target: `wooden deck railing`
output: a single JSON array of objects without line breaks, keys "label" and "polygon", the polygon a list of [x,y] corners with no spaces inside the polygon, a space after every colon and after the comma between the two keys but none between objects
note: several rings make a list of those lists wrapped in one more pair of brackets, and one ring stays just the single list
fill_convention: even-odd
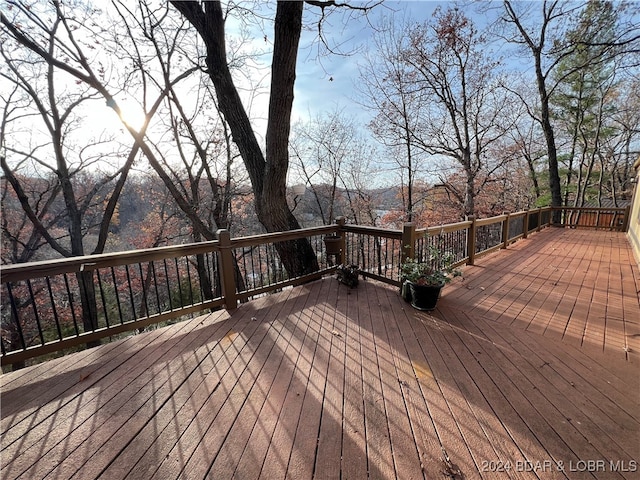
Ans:
[{"label": "wooden deck railing", "polygon": [[625,208],[578,207],[564,207],[557,209],[561,211],[561,226],[574,227],[584,227],[600,229],[607,229],[617,231],[627,231],[630,212],[630,206]]},{"label": "wooden deck railing", "polygon": [[[435,227],[419,228],[407,223],[401,231],[345,224],[342,218],[334,225],[232,239],[227,231],[220,231],[216,241],[151,249],[4,266],[0,267],[2,308],[1,313],[2,329],[0,343],[2,365],[22,363],[27,359],[86,344],[91,345],[104,338],[217,308],[235,308],[238,302],[292,285],[300,284],[333,272],[339,263],[356,264],[364,276],[399,285],[399,266],[406,257],[424,259],[429,244],[453,253],[458,265],[471,264],[480,256],[501,248],[551,224],[552,209],[548,207]],[[290,277],[284,269],[276,252],[278,243],[303,238],[308,240],[316,253],[319,271],[299,277]],[[563,209],[563,226],[603,228],[601,219],[606,218],[613,230],[628,224],[628,209],[604,209],[593,226],[584,222],[593,209],[586,210],[582,215],[567,215],[568,209]],[[336,256],[327,253],[323,238],[333,234],[341,235],[341,250]]]}]

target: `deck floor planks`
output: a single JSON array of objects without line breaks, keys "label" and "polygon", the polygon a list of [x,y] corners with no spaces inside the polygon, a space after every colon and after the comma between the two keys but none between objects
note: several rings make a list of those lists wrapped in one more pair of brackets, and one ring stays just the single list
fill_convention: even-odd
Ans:
[{"label": "deck floor planks", "polygon": [[500,389],[508,400],[512,407],[522,419],[530,433],[517,433],[524,436],[533,435],[542,445],[543,449],[527,453],[527,458],[534,462],[549,460],[573,461],[574,463],[583,458],[594,458],[593,455],[585,457],[567,447],[567,441],[573,441],[572,446],[579,444],[583,450],[590,450],[584,444],[584,439],[580,438],[564,420],[553,408],[542,408],[547,407],[545,400],[528,380],[526,375],[521,372],[511,364],[508,357],[498,345],[486,341],[480,342],[475,335],[465,334],[467,343],[471,349],[477,352],[482,359],[489,359],[489,361],[481,361],[482,366],[488,374],[491,379]]},{"label": "deck floor planks", "polygon": [[[94,363],[101,357],[105,357],[110,349],[124,349],[128,347],[118,342],[105,344],[102,349],[87,349],[75,353],[76,357],[66,355],[35,365],[24,371],[19,370],[0,375],[0,388],[6,391],[16,391],[22,387],[26,387],[19,392],[22,403],[12,404],[16,411],[9,406],[4,413],[0,427],[4,431],[8,430],[12,424],[16,423],[21,419],[19,415],[28,416],[39,407],[42,400],[48,400],[60,396],[62,392],[69,388],[69,384],[63,381],[59,381],[55,389],[43,387],[48,379],[58,377],[62,374],[67,375],[72,366],[87,363]],[[79,373],[77,379],[83,373]]]},{"label": "deck floor planks", "polygon": [[[495,337],[502,337],[514,348],[526,353],[525,355],[509,355],[512,364],[523,372],[522,377],[537,385],[545,385],[545,389],[535,388],[546,399],[546,405],[556,409],[584,436],[584,441],[595,446],[602,455],[598,457],[581,457],[585,458],[614,458],[629,455],[625,460],[634,459],[633,449],[638,440],[638,423],[630,416],[625,419],[617,408],[618,428],[610,429],[615,423],[614,419],[605,412],[609,406],[617,406],[608,399],[604,398],[590,385],[580,384],[572,373],[563,368],[560,362],[549,362],[550,358],[546,353],[541,358],[539,349],[529,349],[529,334],[508,329],[495,330]],[[475,327],[480,331],[486,332],[491,330],[492,326],[487,324],[483,319],[467,319],[465,323],[471,328]],[[565,356],[566,349],[555,353]],[[568,396],[572,401],[567,401]]]},{"label": "deck floor planks", "polygon": [[580,265],[583,259],[577,255],[575,250],[568,249],[558,255],[559,260],[555,264],[555,266],[561,274],[560,278],[554,286],[554,298],[558,298],[556,302],[548,307],[551,314],[540,333],[562,339],[566,328],[566,322],[562,323],[559,319],[569,319],[574,308],[579,288],[578,280],[581,278]]},{"label": "deck floor planks", "polygon": [[[122,393],[125,386],[136,381],[136,372],[144,370],[144,365],[153,364],[169,344],[175,345],[176,338],[182,329],[193,328],[193,324],[185,324],[175,329],[154,331],[145,339],[150,343],[126,342],[132,353],[128,356],[119,350],[108,349],[119,354],[113,362],[107,362],[108,367],[95,369],[84,377],[78,377],[75,368],[72,374],[60,378],[76,384],[72,389],[73,394],[69,394],[60,399],[49,400],[45,405],[46,418],[36,423],[40,412],[36,412],[28,425],[29,441],[20,441],[2,449],[6,472],[22,472],[26,469],[35,468],[47,471],[55,468],[68,450],[67,443],[80,445],[85,437],[84,429],[89,432],[104,422],[104,418],[127,402],[126,393]],[[138,362],[135,368],[129,370],[123,375],[116,367],[135,357]],[[3,444],[12,438],[8,435],[3,433]],[[77,444],[73,441],[71,436],[79,439]],[[143,345],[140,351],[134,346]],[[111,400],[116,397],[121,403]],[[16,434],[14,428],[9,434]],[[55,376],[53,384],[58,383]],[[37,459],[38,465],[33,464]],[[131,395],[130,388],[127,393]]]},{"label": "deck floor planks", "polygon": [[[476,291],[481,300],[472,302],[472,308],[482,309],[489,318],[499,319],[509,308],[518,314],[522,307],[518,308],[519,299],[526,291],[531,282],[530,273],[545,261],[535,255],[522,256],[522,248],[540,248],[533,240],[524,240],[513,245],[505,252],[496,252],[485,259],[478,260],[475,267],[470,267],[471,275],[475,274],[475,270],[480,269],[479,276],[480,284]],[[505,261],[511,266],[508,270],[503,267]],[[491,270],[491,275],[486,275],[485,269]],[[507,252],[507,256],[502,255]]]},{"label": "deck floor planks", "polygon": [[[440,324],[440,329],[443,336],[442,344],[448,349],[449,362],[458,366],[463,372],[468,368],[473,374],[468,373],[469,377],[465,382],[464,372],[453,378],[460,386],[463,398],[471,400],[473,388],[465,383],[481,382],[479,388],[485,389],[493,383],[497,386],[497,391],[491,391],[491,398],[493,409],[493,413],[511,438],[516,438],[520,451],[513,456],[495,461],[486,449],[482,457],[478,456],[476,468],[482,472],[483,477],[491,479],[498,475],[507,473],[511,477],[523,473],[516,468],[516,462],[525,460],[543,458],[544,446],[536,443],[537,435],[530,434],[536,430],[527,419],[527,415],[522,413],[523,405],[528,406],[521,399],[514,395],[514,388],[510,385],[505,383],[505,379],[499,376],[500,371],[495,364],[493,358],[478,345],[474,345],[472,336],[461,335],[460,329],[451,325]],[[467,444],[471,450],[475,452],[475,443],[472,437],[468,437]],[[496,471],[485,467],[493,460],[498,467]],[[516,472],[500,472],[501,465]],[[475,404],[469,408],[479,408]],[[483,360],[489,358],[489,363]]]},{"label": "deck floor planks", "polygon": [[326,385],[329,380],[331,358],[330,354],[331,348],[334,317],[328,302],[335,294],[336,285],[328,279],[324,279],[323,286],[327,289],[325,294],[320,296],[318,303],[314,306],[311,320],[314,324],[316,343],[311,353],[310,361],[311,367],[304,395],[300,416],[293,437],[293,448],[287,464],[286,477],[291,478],[312,478],[316,463],[316,453],[322,421],[324,396]]},{"label": "deck floor planks", "polygon": [[[448,364],[455,367],[459,372],[454,378],[482,428],[483,434],[489,439],[493,452],[487,449],[476,459],[476,467],[484,478],[492,479],[497,477],[522,478],[531,478],[528,474],[517,469],[516,462],[524,462],[533,458],[541,458],[540,453],[544,451],[542,446],[530,432],[529,428],[501,390],[501,385],[495,383],[482,364],[481,352],[469,348],[457,332],[457,313],[447,309],[448,324],[435,319],[428,319],[435,326],[428,330],[441,332],[442,338],[436,337],[437,343],[446,354],[445,358]],[[469,448],[475,451],[476,447],[475,442],[469,442]],[[504,467],[507,471],[499,467]]]},{"label": "deck floor planks", "polygon": [[301,320],[305,322],[307,327],[292,379],[282,409],[283,414],[278,419],[260,473],[263,478],[285,478],[294,446],[294,436],[300,420],[306,392],[309,386],[315,351],[320,333],[320,326],[322,303],[329,294],[330,282],[325,279],[321,284],[321,288],[311,289],[313,296],[307,303],[307,307],[301,313]]},{"label": "deck floor planks", "polygon": [[[89,349],[36,365],[25,370],[24,378],[20,377],[21,371],[7,373],[0,376],[0,387],[4,393],[5,405],[2,411],[1,431],[3,432],[3,443],[8,440],[7,433],[24,418],[31,417],[34,413],[38,416],[31,419],[32,425],[45,418],[60,408],[59,404],[54,407],[49,402],[60,398],[73,399],[77,392],[86,390],[88,384],[94,383],[120,365],[123,357],[127,358],[127,352],[136,352],[136,345],[149,345],[155,340],[153,335],[140,336],[136,335],[119,342],[108,343],[97,349]],[[167,332],[155,331],[156,336],[171,335]],[[91,370],[83,367],[86,363],[93,366]],[[13,395],[20,400],[14,402]],[[55,379],[52,386],[50,380]],[[47,405],[43,409],[42,404]]]},{"label": "deck floor planks", "polygon": [[[558,238],[551,234],[556,233],[551,230],[543,232],[544,234],[553,237],[545,249],[553,251],[556,255],[553,263],[549,263],[548,257],[542,256],[538,256],[539,263],[534,266],[534,270],[537,280],[546,287],[538,296],[544,299],[544,306],[545,310],[550,311],[552,306],[547,300],[548,292],[555,283],[559,283],[555,274],[560,270],[559,265],[561,266],[574,252],[568,249],[563,249]],[[536,318],[535,312],[529,312],[530,318],[528,328],[534,330],[539,330],[536,324],[548,324],[549,317]],[[537,295],[530,295],[528,301],[537,305],[540,300]],[[525,309],[531,310],[529,303],[525,302]],[[513,324],[515,319],[507,319],[507,323]],[[571,309],[573,309],[573,303],[570,303]],[[521,249],[519,253],[524,253]],[[525,288],[528,289],[525,283]]]},{"label": "deck floor planks", "polygon": [[[638,430],[632,427],[638,423],[624,418],[619,409],[616,415],[617,423],[601,411],[602,405],[591,402],[587,397],[581,397],[584,401],[580,402],[581,396],[575,383],[559,375],[543,358],[538,366],[532,359],[537,354],[533,350],[527,355],[509,355],[510,363],[523,372],[522,377],[513,377],[521,381],[525,379],[535,385],[545,385],[545,389],[534,387],[537,407],[545,418],[556,419],[554,424],[557,428],[562,420],[566,420],[565,425],[571,425],[578,433],[575,438],[570,437],[571,429],[565,427],[558,431],[567,444],[567,448],[577,452],[579,459],[600,459],[629,460],[638,457],[625,455],[624,450],[630,451],[631,446],[638,444]],[[509,329],[501,329],[500,334],[504,337],[508,337],[514,332],[513,338],[528,336],[525,332],[520,332]],[[481,320],[475,319],[475,323],[469,319],[467,325],[482,324],[481,330],[486,332],[490,327]],[[522,342],[516,347],[521,351],[526,351],[528,342]],[[607,432],[607,427],[617,425],[614,432]],[[599,388],[606,388],[603,384]],[[582,443],[579,441],[582,434]],[[561,350],[563,356],[565,350]],[[506,364],[501,361],[500,365]]]},{"label": "deck floor planks", "polygon": [[598,246],[594,259],[598,264],[596,268],[594,283],[594,289],[586,327],[584,332],[583,341],[593,344],[598,348],[613,348],[612,341],[616,344],[621,344],[621,338],[615,333],[615,329],[611,329],[610,334],[608,339],[606,330],[607,324],[607,313],[608,293],[611,259],[606,249],[601,246]]},{"label": "deck floor planks", "polygon": [[[382,352],[374,333],[373,323],[376,316],[378,301],[377,296],[367,288],[358,296],[361,298],[359,315],[361,332],[361,337],[363,384],[363,398],[365,417],[366,440],[369,478],[376,479],[383,479],[394,478],[394,467],[392,459],[392,450],[387,415],[383,393],[383,378],[384,366],[380,364]],[[363,282],[364,286],[368,286],[369,282]]]},{"label": "deck floor planks", "polygon": [[[421,348],[421,354],[417,351],[418,357],[415,361],[420,370],[419,389],[428,406],[428,412],[435,429],[440,447],[439,451],[430,452],[438,462],[431,462],[432,468],[437,468],[437,471],[426,471],[430,475],[446,472],[445,456],[450,459],[454,471],[460,470],[466,472],[475,470],[475,461],[465,440],[466,426],[461,423],[460,418],[465,413],[460,401],[464,401],[454,379],[455,371],[451,372],[447,356],[442,354],[437,329],[432,324],[426,330],[419,329],[416,334],[416,339]],[[415,316],[422,316],[411,311],[408,313],[410,322],[415,322]]]},{"label": "deck floor planks", "polygon": [[196,414],[218,387],[217,381],[230,367],[231,363],[243,345],[243,336],[251,336],[258,329],[258,322],[252,320],[252,311],[238,310],[224,325],[220,325],[220,332],[216,337],[210,336],[211,341],[193,352],[194,366],[192,372],[186,378],[179,372],[174,372],[171,378],[175,391],[170,401],[159,407],[152,421],[146,423],[127,446],[105,470],[103,474],[106,478],[148,478],[158,467],[161,461],[179,441],[182,434]]},{"label": "deck floor planks", "polygon": [[[221,377],[214,375],[206,380],[212,392],[202,408],[198,410],[181,436],[180,440],[162,460],[158,468],[150,478],[205,478],[210,467],[249,392],[250,382],[265,362],[273,346],[274,339],[272,335],[274,328],[269,320],[277,316],[284,306],[291,290],[286,291],[262,301],[258,305],[246,304],[241,307],[239,313],[246,317],[255,318],[256,330],[245,336],[242,330],[230,332],[233,337],[233,348],[236,352],[230,360],[230,365]],[[259,306],[264,307],[262,311],[256,310]]]},{"label": "deck floor planks", "polygon": [[330,309],[329,323],[327,323],[328,349],[329,358],[327,375],[322,396],[322,404],[314,471],[314,476],[318,478],[339,478],[340,474],[343,436],[343,419],[346,359],[346,324],[344,314],[337,309],[335,301],[340,299],[340,288],[335,290],[337,298],[332,300],[331,304],[334,308]]},{"label": "deck floor planks", "polygon": [[395,322],[385,322],[396,353],[395,360],[398,377],[410,425],[410,429],[416,448],[421,469],[428,477],[440,475],[444,471],[443,456],[443,446],[430,413],[428,403],[422,393],[422,384],[434,382],[434,379],[427,358],[425,357],[406,310],[409,306],[399,300],[396,292],[386,289],[382,291],[386,296],[386,300],[391,306],[389,315]]},{"label": "deck floor planks", "polygon": [[339,290],[340,299],[346,300],[345,304],[339,301],[338,308],[345,308],[346,321],[345,340],[345,386],[342,443],[341,468],[343,478],[348,479],[366,478],[368,469],[367,462],[366,432],[364,402],[364,393],[362,363],[361,318],[359,306],[361,301],[359,293],[363,290],[349,289],[345,286]]},{"label": "deck floor planks", "polygon": [[[578,424],[588,442],[598,443],[600,449],[606,450],[606,458],[613,458],[621,452],[625,452],[632,458],[639,453],[636,445],[640,428],[640,423],[630,415],[625,416],[624,404],[629,409],[633,409],[633,398],[619,398],[614,401],[602,394],[603,385],[609,385],[602,379],[600,385],[594,386],[595,381],[581,378],[565,364],[566,358],[570,357],[565,346],[560,350],[547,344],[543,354],[539,349],[531,348],[531,334],[507,328],[496,329],[495,326],[481,318],[467,319],[465,323],[472,333],[490,332],[493,338],[502,338],[510,346],[524,355],[509,355],[514,364],[524,372],[534,372],[526,375],[539,385],[545,384],[546,388],[540,390],[574,425]],[[579,350],[573,354],[584,355]],[[566,401],[570,394],[571,402]],[[555,357],[549,355],[553,351]]]},{"label": "deck floor planks", "polygon": [[[219,478],[231,478],[235,475],[243,479],[253,472],[245,472],[244,468],[260,467],[267,449],[272,427],[280,413],[279,400],[284,398],[292,371],[290,358],[296,358],[299,351],[298,331],[299,317],[296,313],[300,308],[304,308],[305,296],[299,296],[293,300],[288,299],[275,319],[269,320],[275,328],[271,329],[274,341],[263,367],[258,366],[253,376],[246,376],[247,385],[243,388],[248,392],[236,415],[235,420],[210,466],[207,474]],[[240,465],[240,460],[244,454],[245,462]]]},{"label": "deck floor planks", "polygon": [[[481,471],[483,462],[498,461],[499,457],[498,451],[502,450],[501,441],[493,442],[500,434],[501,425],[494,424],[496,436],[488,432],[487,417],[478,413],[474,406],[473,386],[474,380],[458,360],[460,351],[456,347],[454,355],[450,355],[449,345],[441,331],[428,314],[415,314],[410,310],[404,319],[407,323],[400,321],[398,327],[406,347],[407,354],[411,356],[413,365],[416,369],[414,375],[418,382],[433,381],[437,378],[442,382],[446,380],[456,382],[448,387],[457,393],[454,401],[449,401],[448,407],[454,416],[460,436],[458,442],[464,441],[466,445],[459,443],[457,449],[452,449],[452,438],[458,435],[444,435],[442,441],[449,446],[444,446],[436,432],[431,433],[432,427],[427,429],[430,437],[426,444],[416,441],[427,448],[430,462],[425,462],[425,472],[428,478],[433,478],[439,474],[454,473],[460,466],[459,459],[463,458],[469,463],[467,449],[471,454],[476,470]],[[406,401],[417,401],[416,396],[409,387]],[[447,375],[438,370],[438,365],[444,367],[445,363],[451,375]],[[419,428],[425,428],[423,419],[414,431],[421,435]],[[411,415],[418,420],[422,417],[419,409]],[[449,457],[457,467],[444,463],[445,457]],[[419,344],[414,344],[409,332],[413,332]],[[440,420],[436,417],[428,420],[436,425]],[[442,363],[435,359],[436,351],[442,359]],[[426,402],[433,402],[433,397],[426,397]],[[433,367],[429,369],[426,362],[433,362]],[[425,321],[429,323],[429,328],[423,329]]]},{"label": "deck floor planks", "polygon": [[[530,264],[538,260],[533,255],[521,262],[510,262],[512,268],[506,271],[499,264],[504,261],[509,262],[510,258],[517,258],[524,242],[520,242],[513,245],[508,249],[493,253],[477,261],[474,266],[465,268],[464,290],[456,291],[456,300],[470,309],[476,308],[484,301],[483,307],[488,311],[495,307],[493,314],[497,316],[508,307],[513,299],[503,305],[497,305],[496,300],[505,296],[513,290],[515,285],[509,281],[516,279],[530,268]],[[536,248],[532,243],[526,242],[531,247]]]},{"label": "deck floor planks", "polygon": [[[3,461],[7,452],[18,457],[2,467],[2,478],[15,478],[25,458],[36,462],[23,478],[49,476],[57,478],[155,478],[313,478],[436,478],[446,474],[445,453],[467,478],[563,478],[563,471],[515,469],[515,462],[568,461],[629,461],[640,456],[640,416],[636,342],[640,334],[637,266],[623,263],[629,254],[622,236],[608,232],[549,230],[530,242],[519,242],[505,251],[479,260],[466,281],[450,284],[433,316],[407,308],[395,288],[366,280],[354,291],[329,278],[243,304],[234,313],[185,322],[76,355],[77,361],[53,360],[53,373],[39,367],[25,370],[25,379],[15,380],[20,371],[3,378],[2,400],[11,399],[8,418],[3,407]],[[29,388],[32,382],[46,396],[39,412],[35,404],[15,405],[20,389]],[[636,472],[565,472],[569,478],[633,478]],[[562,298],[574,291],[588,300],[587,317],[581,317],[578,303],[562,313]],[[548,257],[563,245],[562,258],[550,266]],[[65,386],[50,391],[58,377]],[[495,471],[510,462],[511,470]],[[567,327],[564,337],[554,333]]]},{"label": "deck floor planks", "polygon": [[[309,324],[302,318],[306,309],[318,301],[319,297],[310,289],[311,295],[303,295],[299,296],[294,307],[285,320],[285,329],[291,332],[291,338],[288,343],[282,363],[283,368],[279,368],[276,379],[259,414],[258,418],[235,469],[232,477],[248,480],[258,478],[265,468],[265,459],[273,441],[279,418],[296,415],[288,409],[291,405],[287,401],[292,393],[301,391],[300,387],[295,385],[298,364],[303,354],[304,345],[308,336]],[[285,354],[292,349],[291,354]]]},{"label": "deck floor planks", "polygon": [[388,421],[389,439],[391,443],[393,460],[396,478],[416,479],[422,476],[421,464],[415,441],[411,434],[411,429],[404,398],[407,394],[409,377],[400,373],[400,365],[406,363],[406,356],[402,357],[392,336],[395,329],[395,317],[384,290],[376,295],[369,294],[368,302],[372,307],[371,313],[373,330],[378,357],[384,405]]},{"label": "deck floor planks", "polygon": [[[528,328],[536,332],[542,331],[545,336],[562,339],[573,345],[598,350],[605,350],[627,356],[627,351],[637,345],[640,349],[640,336],[634,336],[640,329],[640,310],[636,286],[640,279],[635,261],[630,258],[630,249],[623,233],[618,232],[556,229],[545,229],[532,238],[509,246],[508,255],[502,251],[478,260],[477,266],[466,267],[470,279],[451,287],[445,295],[455,297],[460,308],[470,312],[477,312],[485,318],[509,324],[520,321],[531,322]],[[610,279],[622,283],[618,295],[607,292]],[[524,290],[538,291],[545,300],[542,304],[531,293],[523,294]],[[522,309],[518,307],[517,297],[528,301]],[[616,304],[621,304],[624,315],[620,316]],[[599,270],[610,273],[608,279],[602,274],[598,275]],[[614,249],[621,253],[609,254],[607,249]],[[544,289],[538,288],[539,282],[544,282]],[[475,297],[469,297],[469,291],[475,291]],[[559,270],[563,275],[557,277]]]},{"label": "deck floor planks", "polygon": [[[127,373],[134,377],[129,383],[116,382],[112,388],[121,390],[106,403],[92,419],[92,422],[85,422],[73,432],[73,436],[84,439],[79,448],[75,448],[61,461],[55,466],[54,475],[64,478],[95,478],[110,465],[111,459],[118,456],[144,427],[149,422],[160,420],[156,415],[164,404],[174,398],[175,386],[172,381],[178,376],[180,382],[191,375],[197,367],[197,357],[190,352],[200,351],[201,345],[211,339],[221,337],[224,326],[213,317],[210,319],[204,318],[191,322],[192,329],[188,331],[181,330],[175,337],[175,344],[165,344],[166,349],[158,348],[157,355],[136,363],[134,368]],[[208,325],[211,320],[211,329],[198,328],[204,324]],[[185,351],[191,354],[185,355]]]}]

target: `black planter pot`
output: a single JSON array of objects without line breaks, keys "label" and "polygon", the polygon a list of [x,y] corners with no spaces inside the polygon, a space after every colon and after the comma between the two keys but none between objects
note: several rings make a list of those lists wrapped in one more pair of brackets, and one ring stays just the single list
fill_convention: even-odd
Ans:
[{"label": "black planter pot", "polygon": [[405,284],[407,288],[407,294],[402,296],[407,300],[410,301],[412,306],[418,310],[429,311],[435,309],[442,288],[444,284],[435,286],[429,285],[420,285],[407,281]]},{"label": "black planter pot", "polygon": [[326,255],[339,255],[341,252],[341,237],[334,235],[331,235],[324,237],[325,249]]}]

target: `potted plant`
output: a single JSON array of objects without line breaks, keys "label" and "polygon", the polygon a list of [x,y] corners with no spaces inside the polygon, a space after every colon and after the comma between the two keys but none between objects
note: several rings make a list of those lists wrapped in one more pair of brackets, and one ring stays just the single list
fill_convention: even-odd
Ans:
[{"label": "potted plant", "polygon": [[324,236],[325,250],[327,255],[339,255],[341,252],[341,236],[335,234],[331,235]]},{"label": "potted plant", "polygon": [[427,311],[435,309],[442,288],[455,277],[462,275],[461,271],[453,267],[454,259],[453,254],[444,252],[434,246],[428,246],[427,257],[424,262],[408,258],[401,265],[401,290],[403,298],[411,303],[414,308]]}]

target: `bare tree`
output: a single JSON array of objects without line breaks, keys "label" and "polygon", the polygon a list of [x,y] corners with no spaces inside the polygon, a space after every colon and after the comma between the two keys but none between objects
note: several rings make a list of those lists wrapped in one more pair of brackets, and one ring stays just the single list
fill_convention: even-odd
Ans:
[{"label": "bare tree", "polygon": [[[427,108],[422,111],[420,126],[414,133],[414,142],[430,154],[452,158],[463,171],[466,179],[464,190],[458,193],[463,200],[463,213],[468,216],[475,213],[474,199],[477,191],[491,176],[491,171],[501,166],[490,161],[485,152],[504,135],[510,125],[505,125],[508,106],[496,72],[499,62],[489,58],[486,38],[477,31],[471,20],[459,9],[453,8],[445,11],[437,9],[432,23],[419,24],[410,30],[411,41],[403,56],[406,62],[414,68],[416,83],[425,97]],[[479,177],[483,179],[480,185],[475,184]]]},{"label": "bare tree", "polygon": [[355,127],[352,119],[347,119],[343,111],[335,110],[327,114],[320,114],[306,122],[300,122],[293,126],[293,132],[290,146],[294,160],[294,165],[306,181],[314,197],[323,225],[331,224],[335,220],[339,186],[344,164],[351,150],[355,137]]},{"label": "bare tree", "polygon": [[[5,62],[0,76],[21,92],[25,100],[19,107],[24,113],[10,123],[6,114],[2,126],[2,145],[5,152],[0,159],[1,167],[6,181],[11,187],[23,212],[33,226],[34,231],[25,247],[31,248],[42,239],[54,250],[63,257],[80,256],[87,253],[86,239],[88,234],[98,233],[92,253],[103,252],[120,193],[138,151],[135,146],[129,151],[127,159],[120,168],[103,169],[109,154],[103,154],[110,139],[98,137],[93,139],[80,136],[77,131],[85,120],[80,110],[86,103],[95,99],[96,94],[83,86],[68,87],[65,83],[64,74],[32,54],[21,50],[9,41],[0,44],[0,54]],[[77,274],[81,297],[84,326],[88,331],[97,327],[97,313],[90,271]],[[42,137],[35,135],[28,141],[11,131],[12,127],[20,129],[25,116],[29,116],[32,131],[42,132]],[[47,32],[50,39],[57,34],[57,30],[70,27],[58,18]],[[36,193],[30,191],[34,183],[33,176],[49,180],[37,182],[44,189]],[[55,225],[64,226],[68,235],[56,238],[53,228]],[[55,212],[49,212],[59,198],[65,207]],[[50,41],[48,53],[55,56],[57,47]],[[7,103],[7,109],[17,108],[15,103]],[[29,259],[31,254],[26,251],[21,259]],[[89,169],[104,173],[86,173]]]},{"label": "bare tree", "polygon": [[[563,204],[556,131],[551,104],[556,90],[568,79],[594,66],[604,64],[622,56],[629,57],[634,53],[639,39],[637,22],[632,20],[620,26],[613,36],[605,39],[599,35],[601,31],[592,29],[591,34],[567,35],[574,20],[584,13],[589,4],[599,2],[569,3],[556,0],[540,2],[540,12],[531,11],[534,4],[517,4],[504,0],[504,16],[500,19],[504,28],[502,32],[503,38],[519,46],[532,57],[538,94],[538,108],[529,107],[529,112],[540,124],[545,138],[549,175],[549,185],[552,205],[558,206]],[[601,2],[600,7],[596,7],[595,12],[609,6],[612,2]],[[620,9],[625,9],[626,5],[620,4]],[[566,59],[573,59],[570,65]],[[572,181],[569,173],[568,181]],[[570,164],[569,172],[573,169]],[[559,69],[562,64],[565,68]]]},{"label": "bare tree", "polygon": [[416,147],[414,139],[420,117],[419,113],[424,107],[424,98],[416,84],[412,69],[407,69],[407,63],[402,59],[403,51],[410,40],[408,36],[409,24],[403,20],[398,26],[392,18],[383,20],[378,27],[369,52],[360,66],[360,74],[357,88],[366,100],[362,105],[366,108],[373,110],[376,114],[369,126],[375,138],[388,148],[389,154],[398,167],[404,208],[404,220],[410,222],[414,219],[414,209],[421,200],[416,194],[414,186],[418,170],[424,160],[423,151]]},{"label": "bare tree", "polygon": [[[288,143],[291,125],[291,115],[296,74],[296,64],[303,22],[304,2],[278,2],[275,10],[271,70],[271,82],[264,154],[256,135],[233,78],[227,57],[225,22],[227,14],[220,2],[174,1],[173,6],[182,13],[198,32],[206,48],[206,64],[207,72],[215,87],[219,106],[228,123],[249,175],[253,189],[257,216],[268,232],[298,229],[299,224],[289,207],[286,196],[286,181],[289,164],[289,154]],[[309,241],[280,242],[277,246],[282,262],[290,275],[300,275],[318,269],[316,258]],[[336,9],[335,2],[314,1],[309,3],[320,8],[324,18],[325,11]],[[358,8],[366,11],[367,6]]]}]

